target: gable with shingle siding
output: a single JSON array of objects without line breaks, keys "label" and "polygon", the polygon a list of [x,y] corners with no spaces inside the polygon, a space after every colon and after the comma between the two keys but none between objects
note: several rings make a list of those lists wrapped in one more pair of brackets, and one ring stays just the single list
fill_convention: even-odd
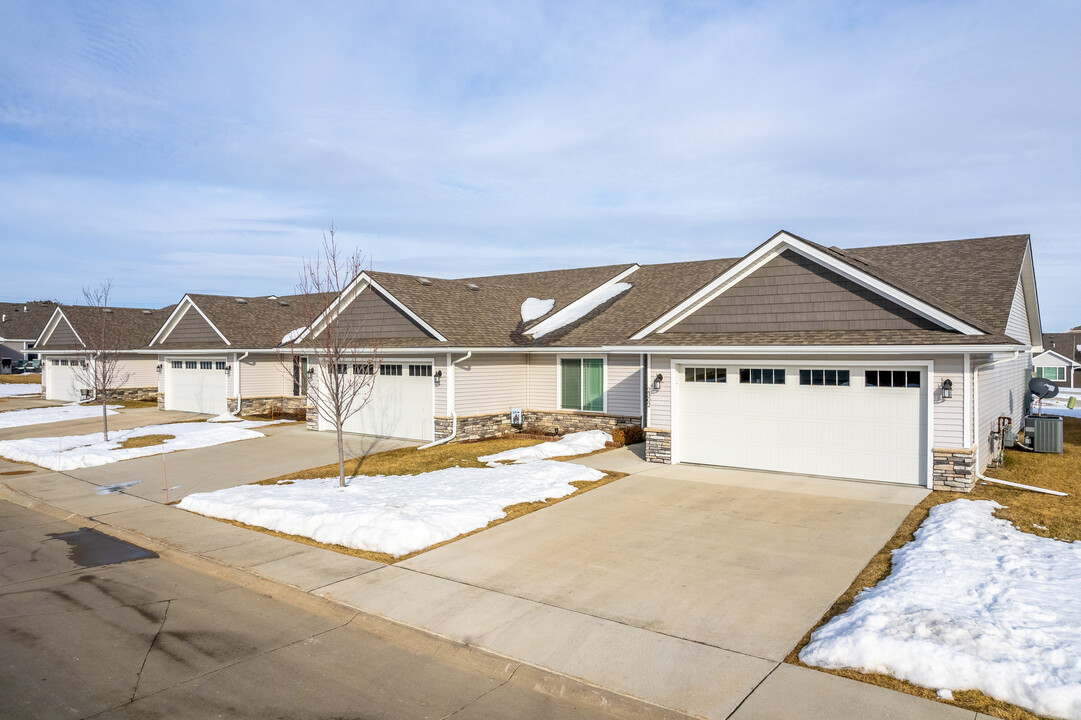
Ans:
[{"label": "gable with shingle siding", "polygon": [[167,337],[162,340],[162,344],[177,343],[195,343],[218,344],[222,342],[218,334],[194,306],[190,306],[176,324]]},{"label": "gable with shingle siding", "polygon": [[345,337],[356,339],[416,338],[431,337],[421,327],[376,291],[370,287],[358,295],[341,313],[334,321]]},{"label": "gable with shingle siding", "polygon": [[43,346],[54,349],[80,349],[84,347],[69,323],[65,317],[61,317],[46,341]]},{"label": "gable with shingle siding", "polygon": [[819,264],[790,250],[786,250],[670,329],[671,333],[688,332],[714,333],[815,330],[867,330],[942,329],[936,324]]}]

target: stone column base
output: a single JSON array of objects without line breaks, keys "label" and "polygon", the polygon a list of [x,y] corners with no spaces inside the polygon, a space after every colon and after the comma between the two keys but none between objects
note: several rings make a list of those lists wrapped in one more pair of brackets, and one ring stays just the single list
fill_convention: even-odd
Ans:
[{"label": "stone column base", "polygon": [[671,464],[671,432],[666,430],[661,430],[645,428],[646,448],[645,459],[650,462]]},{"label": "stone column base", "polygon": [[933,448],[933,466],[932,489],[936,491],[969,492],[973,489],[976,479],[977,448],[963,449]]}]

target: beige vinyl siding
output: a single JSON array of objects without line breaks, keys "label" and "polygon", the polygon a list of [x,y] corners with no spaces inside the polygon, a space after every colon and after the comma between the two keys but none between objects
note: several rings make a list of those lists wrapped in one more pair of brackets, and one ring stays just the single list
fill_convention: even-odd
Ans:
[{"label": "beige vinyl siding", "polygon": [[557,409],[558,391],[558,362],[555,354],[532,354],[527,357],[529,363],[526,408],[539,411],[551,411]]},{"label": "beige vinyl siding", "polygon": [[[277,355],[257,355],[253,354],[238,363],[232,363],[235,370],[240,367],[240,389],[243,398],[292,396],[293,392],[292,362],[289,356],[285,356],[286,365],[282,363]],[[234,385],[230,383],[230,394]]]},{"label": "beige vinyl siding", "polygon": [[1006,335],[1020,342],[1027,344],[1031,341],[1030,329],[1022,282],[1019,280],[1016,287],[1006,328]]},{"label": "beige vinyl siding", "polygon": [[[649,361],[648,372],[651,387],[648,396],[649,406],[646,413],[646,417],[643,421],[650,428],[661,430],[671,430],[671,400],[672,380],[670,371],[672,356],[668,355],[653,355]],[[656,392],[652,390],[652,380],[660,373],[663,377],[660,387]],[[681,359],[693,357],[680,355]]]},{"label": "beige vinyl siding", "polygon": [[[1000,416],[1008,416],[1012,418],[1014,431],[1021,429],[1026,412],[1027,382],[1031,358],[1029,354],[1020,353],[1016,359],[1008,360],[980,371],[978,379],[978,395],[979,414],[975,438],[978,447],[979,461],[978,465],[981,471],[986,467],[989,458],[990,442],[990,434],[997,429],[997,421]],[[993,358],[1011,357],[999,355]]]},{"label": "beige vinyl siding", "polygon": [[605,384],[607,392],[606,404],[607,412],[611,414],[632,415],[638,416],[641,412],[642,390],[641,355],[608,355],[607,362]]},{"label": "beige vinyl siding", "polygon": [[[966,399],[964,395],[964,356],[953,356],[949,357],[935,357],[934,376],[930,383],[928,395],[933,405],[934,434],[932,446],[940,448],[962,448],[968,446],[964,434],[964,411]],[[952,382],[951,399],[942,398],[942,382],[947,379]]]},{"label": "beige vinyl siding", "polygon": [[[433,358],[433,381],[438,383],[434,385],[433,392],[433,411],[434,415],[444,417],[449,416],[447,405],[449,383],[447,365],[447,357],[445,353],[438,353]],[[437,382],[434,377],[438,372],[442,372],[442,376]]]},{"label": "beige vinyl siding", "polygon": [[[529,365],[526,354],[476,354],[455,366],[455,409],[459,416],[474,415],[508,411],[511,407],[526,408]],[[556,388],[553,384],[551,391],[554,398]]]},{"label": "beige vinyl siding", "polygon": [[139,355],[124,355],[118,359],[118,373],[122,376],[128,373],[128,378],[119,386],[123,388],[147,388],[158,387],[157,359],[153,356]]}]

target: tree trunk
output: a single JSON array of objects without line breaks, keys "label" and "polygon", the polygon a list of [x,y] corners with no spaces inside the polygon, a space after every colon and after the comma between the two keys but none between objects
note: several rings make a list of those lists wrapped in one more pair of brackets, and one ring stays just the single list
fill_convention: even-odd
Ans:
[{"label": "tree trunk", "polygon": [[343,420],[339,417],[336,423],[337,446],[338,452],[339,475],[340,487],[346,488],[344,458],[344,450],[342,426]]},{"label": "tree trunk", "polygon": [[108,439],[108,432],[107,409],[107,399],[103,394],[101,398],[102,413],[103,425],[103,431],[104,439],[107,443]]}]

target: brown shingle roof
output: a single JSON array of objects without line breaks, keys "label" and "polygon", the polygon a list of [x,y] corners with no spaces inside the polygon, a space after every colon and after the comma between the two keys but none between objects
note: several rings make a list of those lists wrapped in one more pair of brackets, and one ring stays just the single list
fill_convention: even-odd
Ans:
[{"label": "brown shingle roof", "polygon": [[44,328],[56,307],[57,303],[36,301],[23,303],[0,303],[0,316],[3,320],[0,324],[0,340],[36,340]]},{"label": "brown shingle roof", "polygon": [[[229,344],[219,340],[213,343],[191,343],[166,340],[154,345],[166,349],[213,349],[236,348],[245,349],[276,348],[286,334],[300,327],[304,327],[323,311],[335,295],[325,293],[308,295],[241,297],[242,302],[237,302],[238,296],[191,294],[187,295],[210,321],[228,339]],[[165,322],[164,317],[159,324],[159,328]]]},{"label": "brown shingle roof", "polygon": [[[94,348],[100,343],[100,338],[104,337],[107,348],[121,350],[144,349],[157,331],[173,310],[172,306],[160,309],[128,308],[110,308],[108,313],[99,307],[71,305],[59,307],[74,330],[87,346]],[[42,350],[65,350],[82,349],[82,345],[47,342],[35,348]]]},{"label": "brown shingle roof", "polygon": [[1059,354],[1076,361],[1081,362],[1081,352],[1078,348],[1081,343],[1081,330],[1062,333],[1048,333],[1043,335],[1043,345],[1046,350],[1053,350]]}]

